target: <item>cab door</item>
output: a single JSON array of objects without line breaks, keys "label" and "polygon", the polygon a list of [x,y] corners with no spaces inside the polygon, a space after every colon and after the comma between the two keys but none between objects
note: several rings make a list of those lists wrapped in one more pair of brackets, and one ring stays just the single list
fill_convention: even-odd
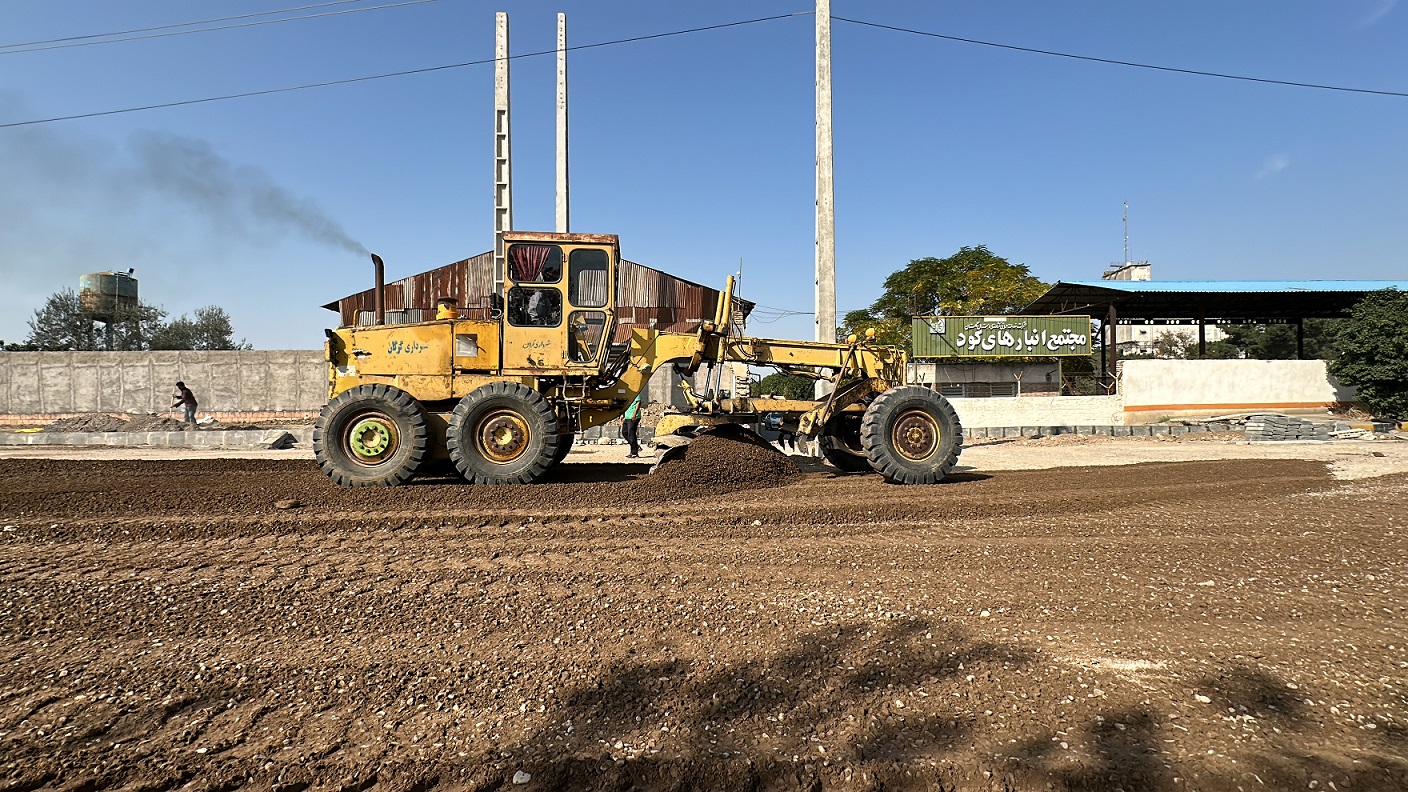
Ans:
[{"label": "cab door", "polygon": [[565,369],[567,340],[565,295],[563,291],[564,251],[560,245],[540,242],[526,243],[511,243],[506,252],[507,270],[503,337],[502,342],[502,365],[505,372],[524,373],[546,373]]},{"label": "cab door", "polygon": [[569,250],[567,294],[568,304],[566,357],[568,369],[585,374],[601,370],[614,329],[614,274],[616,270],[612,250],[598,247],[577,247]]}]

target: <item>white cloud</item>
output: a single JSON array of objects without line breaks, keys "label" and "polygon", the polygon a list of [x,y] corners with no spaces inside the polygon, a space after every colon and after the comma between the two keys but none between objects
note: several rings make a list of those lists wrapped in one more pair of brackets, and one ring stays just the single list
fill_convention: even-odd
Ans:
[{"label": "white cloud", "polygon": [[1378,22],[1395,8],[1400,0],[1376,0],[1369,11],[1354,24],[1354,29],[1364,29],[1372,26]]},{"label": "white cloud", "polygon": [[1284,153],[1278,153],[1268,157],[1260,168],[1254,174],[1254,179],[1264,179],[1277,174],[1286,169],[1290,163],[1290,156]]}]

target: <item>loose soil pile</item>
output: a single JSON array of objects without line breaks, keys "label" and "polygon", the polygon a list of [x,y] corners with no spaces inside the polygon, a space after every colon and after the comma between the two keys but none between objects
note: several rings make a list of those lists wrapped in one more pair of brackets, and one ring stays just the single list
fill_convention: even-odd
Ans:
[{"label": "loose soil pile", "polygon": [[125,418],[104,414],[90,414],[56,420],[43,429],[47,432],[137,432],[160,431],[182,431],[200,428],[224,428],[215,423],[197,426],[190,425],[169,416],[157,414],[137,415]]},{"label": "loose soil pile", "polygon": [[192,425],[165,414],[148,414],[123,417],[107,414],[87,414],[69,418],[57,419],[43,428],[44,432],[136,432],[214,430],[242,430],[284,428],[292,426],[309,426],[313,423],[306,419],[280,419],[241,424],[223,424],[215,419]]},{"label": "loose soil pile", "polygon": [[652,499],[697,495],[703,490],[716,494],[780,486],[801,473],[793,460],[750,430],[736,425],[724,425],[697,438],[681,451],[679,456],[662,463],[652,475],[637,482],[637,490],[641,496]]},{"label": "loose soil pile", "polygon": [[[844,789],[1076,790],[1397,789],[1408,787],[1408,727],[1406,475],[1337,484],[1319,463],[1261,460],[966,474],[934,487],[887,486],[878,476],[792,475],[781,486],[668,500],[645,497],[632,466],[565,465],[554,484],[477,488],[445,480],[383,490],[338,490],[308,461],[76,462],[0,459],[0,789]],[[695,444],[694,465],[712,453]]]}]

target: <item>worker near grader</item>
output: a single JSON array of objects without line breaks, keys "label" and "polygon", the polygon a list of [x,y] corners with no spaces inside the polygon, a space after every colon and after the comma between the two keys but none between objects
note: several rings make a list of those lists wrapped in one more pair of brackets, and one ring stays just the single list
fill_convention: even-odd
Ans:
[{"label": "worker near grader", "polygon": [[641,404],[643,394],[637,394],[624,414],[622,434],[631,449],[626,458],[638,458],[640,450],[638,436],[638,431],[642,416]]},{"label": "worker near grader", "polygon": [[184,409],[184,423],[195,424],[195,417],[198,404],[193,392],[187,387],[183,381],[176,381],[171,410],[181,405]]}]

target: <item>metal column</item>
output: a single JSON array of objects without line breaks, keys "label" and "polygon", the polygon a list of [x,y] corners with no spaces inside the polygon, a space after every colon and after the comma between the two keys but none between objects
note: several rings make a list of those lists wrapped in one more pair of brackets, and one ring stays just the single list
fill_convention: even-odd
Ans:
[{"label": "metal column", "polygon": [[1107,313],[1105,319],[1101,324],[1100,341],[1100,367],[1099,386],[1103,389],[1108,374],[1107,363],[1108,359],[1107,348],[1108,350],[1107,338],[1111,336],[1113,330],[1110,317],[1113,307]]},{"label": "metal column", "polygon": [[506,12],[497,12],[496,17],[495,74],[494,225],[495,240],[494,259],[494,293],[503,296],[506,270],[504,232],[512,230],[512,188],[510,116],[508,16]]},{"label": "metal column", "polygon": [[1110,328],[1109,362],[1110,383],[1108,389],[1108,393],[1113,393],[1117,390],[1117,386],[1119,374],[1118,361],[1117,325],[1118,319],[1115,305],[1111,304],[1107,315]]}]

